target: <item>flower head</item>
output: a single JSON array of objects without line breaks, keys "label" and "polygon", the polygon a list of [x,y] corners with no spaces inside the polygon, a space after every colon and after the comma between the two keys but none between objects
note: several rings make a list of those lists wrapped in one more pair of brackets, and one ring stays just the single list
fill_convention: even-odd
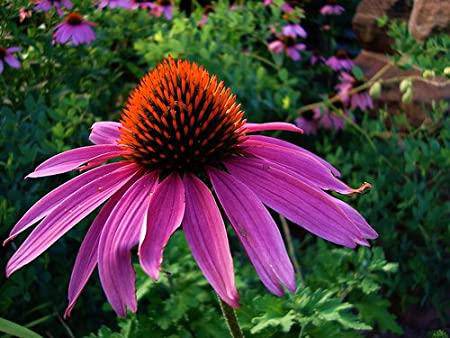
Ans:
[{"label": "flower head", "polygon": [[108,7],[112,9],[116,8],[133,9],[134,7],[134,2],[133,4],[132,0],[100,0],[98,4],[98,7],[101,9]]},{"label": "flower head", "polygon": [[341,15],[345,10],[342,6],[338,5],[336,0],[328,0],[326,5],[325,5],[320,9],[320,13],[323,15]]},{"label": "flower head", "polygon": [[[333,130],[337,131],[343,129],[345,123],[345,119],[331,111],[326,107],[322,107],[320,108],[316,108],[311,111],[306,112],[301,116],[295,120],[296,125],[303,130],[305,134],[310,134],[312,135],[317,133],[319,129]],[[347,114],[346,110],[344,106],[338,102],[336,104],[343,114]]]},{"label": "flower head", "polygon": [[57,11],[58,15],[62,16],[63,14],[63,8],[70,9],[74,6],[70,0],[37,0],[36,3],[35,9],[39,11],[47,12],[54,8]]},{"label": "flower head", "polygon": [[75,46],[82,44],[90,44],[95,38],[95,34],[92,28],[95,24],[92,22],[86,20],[79,14],[75,12],[72,12],[65,17],[62,23],[58,24],[55,29],[54,34],[54,42],[61,44],[69,43]]},{"label": "flower head", "polygon": [[173,16],[173,6],[171,1],[169,0],[156,0],[155,2],[151,4],[150,9],[151,7],[151,14],[157,17],[164,16],[167,20],[171,20]]},{"label": "flower head", "polygon": [[21,49],[20,47],[14,46],[15,47],[6,48],[0,47],[0,74],[3,73],[5,63],[6,64],[7,64],[12,68],[18,69],[21,65],[19,59],[13,54],[20,51]]},{"label": "flower head", "polygon": [[336,55],[331,57],[327,59],[325,63],[331,68],[335,71],[344,70],[350,70],[353,68],[354,64],[352,60],[349,57],[346,51],[344,50],[339,50],[336,54]]},{"label": "flower head", "polygon": [[289,25],[285,25],[282,29],[282,34],[285,36],[295,38],[299,37],[302,38],[306,38],[307,36],[307,32],[298,24],[287,24]]},{"label": "flower head", "polygon": [[86,216],[104,203],[88,231],[77,256],[69,287],[68,315],[93,271],[97,266],[103,288],[110,303],[118,315],[125,315],[127,309],[136,312],[135,275],[131,259],[131,248],[138,246],[139,261],[144,271],[152,278],[159,278],[164,248],[174,231],[181,227],[195,259],[206,278],[220,297],[231,306],[239,306],[239,299],[235,284],[233,266],[225,225],[219,208],[220,204],[265,286],[275,295],[283,295],[286,289],[294,292],[296,287],[294,271],[276,224],[266,207],[271,208],[313,233],[332,242],[354,248],[357,244],[368,245],[367,238],[376,238],[376,233],[356,210],[323,190],[331,190],[346,194],[357,193],[367,188],[367,184],[357,189],[351,188],[338,179],[339,172],[324,160],[304,149],[272,137],[252,135],[256,132],[274,130],[301,131],[289,123],[247,123],[240,105],[229,89],[203,68],[193,63],[168,58],[147,74],[130,96],[120,122],[99,122],[94,124],[90,138],[94,145],[70,150],[54,156],[37,167],[28,177],[50,176],[82,168],[85,172],[52,191],[34,205],[12,229],[8,241],[37,222],[42,220],[8,262],[7,276],[32,261]]},{"label": "flower head", "polygon": [[297,61],[301,59],[300,52],[305,50],[306,48],[305,44],[297,42],[296,36],[306,36],[306,32],[298,25],[288,25],[283,27],[282,34],[277,34],[277,39],[273,41],[268,44],[268,48],[270,51],[278,54],[284,52],[288,56],[294,61]]},{"label": "flower head", "polygon": [[353,109],[359,108],[362,110],[373,109],[373,101],[370,95],[366,91],[350,94],[354,87],[360,86],[363,82],[356,80],[353,76],[343,71],[340,75],[340,83],[336,85],[341,101],[348,105]]}]

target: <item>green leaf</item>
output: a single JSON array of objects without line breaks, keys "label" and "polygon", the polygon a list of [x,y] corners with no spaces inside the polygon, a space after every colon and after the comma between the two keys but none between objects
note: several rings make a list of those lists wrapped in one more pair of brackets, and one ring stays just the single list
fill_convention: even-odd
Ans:
[{"label": "green leaf", "polygon": [[1,332],[12,335],[17,337],[30,338],[42,338],[42,336],[32,331],[25,327],[10,321],[3,318],[0,318],[0,332]]}]

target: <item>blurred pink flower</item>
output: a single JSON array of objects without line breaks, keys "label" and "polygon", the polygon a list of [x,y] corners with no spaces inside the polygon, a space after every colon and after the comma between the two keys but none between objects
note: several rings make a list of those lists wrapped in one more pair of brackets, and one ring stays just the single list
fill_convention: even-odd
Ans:
[{"label": "blurred pink flower", "polygon": [[159,17],[163,15],[167,20],[171,20],[173,16],[173,6],[171,1],[169,0],[156,0],[155,2],[150,5],[151,10],[151,14],[157,17]]},{"label": "blurred pink flower", "polygon": [[94,32],[92,28],[95,24],[92,22],[85,20],[79,13],[73,12],[66,16],[62,22],[56,26],[53,37],[55,43],[62,44],[68,43],[75,46],[82,44],[90,44],[96,37]]},{"label": "blurred pink flower", "polygon": [[139,9],[137,8],[144,9],[148,9],[152,8],[153,4],[152,2],[144,0],[130,0],[132,4],[131,8],[134,9]]},{"label": "blurred pink flower", "polygon": [[39,11],[43,11],[46,12],[52,9],[54,7],[57,12],[60,17],[64,14],[62,9],[64,8],[66,9],[70,9],[74,6],[70,0],[36,0],[36,4],[35,9]]},{"label": "blurred pink flower", "polygon": [[22,6],[19,10],[19,23],[21,23],[25,21],[28,18],[32,16],[32,11],[27,9],[23,7]]},{"label": "blurred pink flower", "polygon": [[[312,111],[304,114],[300,117],[295,120],[296,125],[303,130],[305,134],[310,134],[312,135],[317,133],[318,129],[336,130],[337,131],[343,129],[345,122],[343,118],[337,115],[326,107],[316,108]],[[346,114],[345,110],[342,111]]]},{"label": "blurred pink flower", "polygon": [[289,25],[285,25],[282,29],[282,33],[285,37],[286,36],[294,38],[298,37],[305,38],[307,37],[307,32],[298,24],[287,24]]},{"label": "blurred pink flower", "polygon": [[281,9],[284,13],[289,14],[293,12],[294,11],[294,7],[289,4],[289,3],[286,2],[281,5]]},{"label": "blurred pink flower", "polygon": [[358,86],[363,83],[356,80],[356,79],[346,72],[342,72],[340,75],[340,83],[336,85],[341,101],[348,105],[353,109],[359,108],[364,111],[365,110],[374,108],[372,99],[370,95],[366,91],[353,94],[351,94],[352,89]]},{"label": "blurred pink flower", "polygon": [[12,47],[6,48],[0,47],[0,74],[2,74],[4,69],[4,65],[7,64],[12,68],[13,68],[17,69],[21,67],[21,64],[17,57],[13,54],[19,52],[22,48],[15,46]]},{"label": "blurred pink flower", "polygon": [[348,57],[348,55],[345,50],[339,50],[336,54],[336,55],[331,57],[327,59],[325,63],[331,68],[336,71],[343,70],[350,70],[353,68],[354,64],[352,60]]},{"label": "blurred pink flower", "polygon": [[320,13],[323,15],[341,15],[345,10],[343,7],[337,4],[336,5],[336,1],[330,0],[328,4],[324,6],[320,9]]},{"label": "blurred pink flower", "polygon": [[133,9],[133,4],[132,0],[100,0],[98,4],[98,7],[101,9],[108,7],[112,9],[116,8]]},{"label": "blurred pink flower", "polygon": [[274,0],[263,0],[263,2],[264,6],[268,6],[272,5],[273,1]]},{"label": "blurred pink flower", "polygon": [[288,37],[283,37],[279,40],[272,41],[268,46],[269,50],[277,54],[284,52],[294,61],[297,61],[301,59],[300,52],[305,50],[306,46],[302,43],[297,43],[294,38]]}]

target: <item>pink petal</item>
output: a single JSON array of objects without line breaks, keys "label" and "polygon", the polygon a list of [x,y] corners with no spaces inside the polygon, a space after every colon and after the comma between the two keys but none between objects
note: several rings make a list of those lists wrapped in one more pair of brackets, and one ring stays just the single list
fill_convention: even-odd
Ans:
[{"label": "pink petal", "polygon": [[244,127],[246,128],[249,133],[251,133],[263,131],[278,131],[276,130],[284,131],[288,131],[302,133],[304,132],[299,128],[293,124],[284,122],[272,122],[270,123],[246,123]]},{"label": "pink petal", "polygon": [[356,225],[359,230],[364,236],[365,238],[370,239],[376,239],[378,236],[377,232],[371,227],[360,213],[352,207],[343,201],[336,198],[330,196],[335,203],[339,206],[351,221]]},{"label": "pink petal", "polygon": [[109,302],[115,311],[120,316],[125,316],[127,308],[135,313],[137,307],[135,292],[135,273],[132,265],[131,256],[131,250],[138,242],[140,233],[143,226],[145,226],[148,207],[153,188],[156,182],[156,177],[155,173],[149,173],[137,180],[119,201],[111,213],[102,231],[100,238],[98,252],[98,266],[100,278],[103,288]]},{"label": "pink petal", "polygon": [[120,190],[116,192],[102,208],[90,227],[82,243],[76,258],[70,281],[68,293],[68,304],[63,317],[68,318],[76,302],[97,264],[98,258],[98,248],[100,237],[103,227],[116,204],[122,197],[129,188],[136,180],[137,176],[135,176],[123,186]]},{"label": "pink petal", "polygon": [[[27,178],[34,178],[54,175],[67,172],[75,169],[87,162],[93,161],[100,156],[105,159],[109,159],[117,157],[125,153],[124,148],[117,145],[96,145],[92,146],[89,146],[72,149],[56,155],[47,160],[38,166],[35,171],[28,175]],[[109,155],[105,157],[106,153]]]},{"label": "pink petal", "polygon": [[11,258],[7,264],[6,273],[8,276],[33,260],[41,254],[81,220],[110,197],[126,183],[136,172],[139,168],[134,164],[127,164],[91,182],[66,199],[41,222],[32,232]]},{"label": "pink petal", "polygon": [[313,185],[320,189],[337,191],[343,194],[349,194],[359,192],[357,189],[352,189],[334,176],[332,174],[329,168],[324,165],[315,158],[306,153],[300,152],[280,146],[253,139],[246,139],[243,144],[247,152],[287,168],[295,173],[294,176],[304,181],[308,181]]},{"label": "pink petal", "polygon": [[320,190],[315,189],[285,172],[271,165],[265,160],[253,158],[239,158],[225,163],[231,174],[244,182],[260,198],[262,202],[310,232],[331,242],[353,248],[362,239],[363,235],[345,214],[327,194]]},{"label": "pink petal", "polygon": [[92,143],[97,144],[117,144],[120,137],[120,133],[121,123],[117,122],[104,121],[100,122],[97,122],[92,125],[92,130],[89,139]]},{"label": "pink petal", "polygon": [[167,177],[162,183],[157,186],[150,202],[147,220],[147,224],[145,236],[139,248],[139,253],[140,263],[144,271],[155,280],[159,278],[159,273],[162,260],[163,251],[170,237],[176,229],[180,226],[183,219],[185,208],[185,198],[183,182],[178,174],[174,173]]},{"label": "pink petal", "polygon": [[219,210],[211,192],[205,184],[193,175],[186,175],[183,180],[185,186],[186,200],[186,206],[183,227],[187,241],[192,251],[194,257],[206,278],[220,297],[228,304],[233,307],[239,307],[239,297],[235,286],[233,266],[226,230]]},{"label": "pink petal", "polygon": [[265,207],[255,194],[244,184],[230,175],[222,171],[214,169],[208,171],[212,183],[220,202],[232,225],[262,281],[271,292],[279,296],[283,295],[283,285],[293,292],[296,290],[295,273],[284,245],[283,240],[275,222]]},{"label": "pink petal", "polygon": [[330,169],[333,174],[337,177],[341,177],[341,173],[328,162],[311,152],[305,149],[288,142],[276,138],[260,135],[252,135],[247,137],[248,139],[260,141],[267,143],[276,145],[297,151],[304,154],[308,155],[314,158],[325,166]]},{"label": "pink petal", "polygon": [[12,55],[7,55],[5,58],[6,63],[8,63],[10,67],[18,69],[21,65],[18,59]]},{"label": "pink petal", "polygon": [[32,206],[22,217],[13,228],[10,233],[8,238],[5,240],[4,245],[19,234],[27,229],[32,225],[50,213],[61,204],[62,201],[72,195],[77,193],[80,189],[87,185],[94,180],[122,167],[123,163],[118,162],[105,165],[99,168],[92,170],[74,178],[50,192]]}]

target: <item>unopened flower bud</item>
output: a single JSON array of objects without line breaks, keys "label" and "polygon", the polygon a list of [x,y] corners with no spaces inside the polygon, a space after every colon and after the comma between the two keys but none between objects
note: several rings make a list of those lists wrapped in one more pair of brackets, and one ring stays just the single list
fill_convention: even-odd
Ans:
[{"label": "unopened flower bud", "polygon": [[446,67],[443,72],[445,74],[443,75],[450,76],[450,67]]},{"label": "unopened flower bud", "polygon": [[412,102],[413,98],[413,92],[412,87],[409,87],[406,91],[402,96],[402,102],[406,104],[408,104]]},{"label": "unopened flower bud", "polygon": [[435,76],[435,72],[432,70],[425,70],[422,75],[423,77],[423,78],[427,79],[432,78]]},{"label": "unopened flower bud", "polygon": [[409,87],[410,89],[412,85],[412,83],[410,79],[405,79],[402,81],[401,82],[399,87],[401,92],[403,93],[407,91]]},{"label": "unopened flower bud", "polygon": [[380,82],[378,81],[377,80],[370,88],[369,93],[371,97],[375,98],[379,98],[380,96],[382,87]]}]

